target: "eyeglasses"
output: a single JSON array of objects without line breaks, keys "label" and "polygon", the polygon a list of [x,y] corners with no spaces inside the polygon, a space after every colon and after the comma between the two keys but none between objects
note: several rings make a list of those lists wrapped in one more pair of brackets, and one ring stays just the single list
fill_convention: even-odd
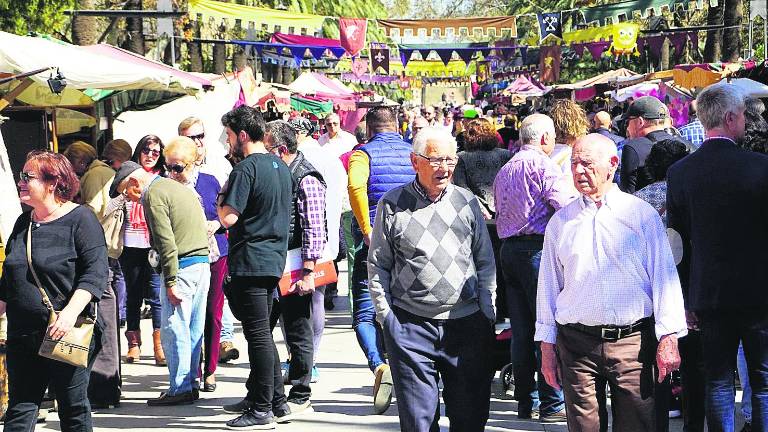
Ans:
[{"label": "eyeglasses", "polygon": [[205,133],[199,133],[201,134],[193,135],[188,135],[187,137],[195,141],[202,141],[205,137]]},{"label": "eyeglasses", "polygon": [[447,167],[455,167],[458,161],[458,157],[446,157],[438,158],[428,157],[418,153],[414,153],[418,156],[428,161],[432,167],[440,167],[444,162]]},{"label": "eyeglasses", "polygon": [[159,157],[161,153],[160,150],[151,149],[147,147],[146,147],[141,150],[141,151],[143,154],[148,156],[151,155],[155,157]]},{"label": "eyeglasses", "polygon": [[32,179],[34,179],[38,178],[37,175],[22,171],[19,173],[19,177],[22,182],[27,183]]},{"label": "eyeglasses", "polygon": [[173,173],[179,174],[183,172],[187,167],[189,165],[185,164],[173,164],[171,165],[166,165],[166,169],[170,172],[175,172]]}]

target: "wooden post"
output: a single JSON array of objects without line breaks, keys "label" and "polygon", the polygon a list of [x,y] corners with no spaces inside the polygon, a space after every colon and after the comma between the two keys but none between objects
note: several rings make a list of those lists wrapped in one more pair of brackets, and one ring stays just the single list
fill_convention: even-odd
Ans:
[{"label": "wooden post", "polygon": [[0,111],[1,111],[13,103],[16,98],[34,82],[31,78],[26,78],[16,87],[5,95],[0,101]]}]

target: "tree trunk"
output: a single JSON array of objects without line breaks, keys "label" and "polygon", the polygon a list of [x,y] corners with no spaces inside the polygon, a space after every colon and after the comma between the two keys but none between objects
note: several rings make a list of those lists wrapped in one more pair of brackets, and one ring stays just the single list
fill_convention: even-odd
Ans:
[{"label": "tree trunk", "polygon": [[[100,35],[98,31],[98,18],[93,16],[74,16],[72,20],[72,40],[74,44],[81,45],[89,45],[96,44]],[[96,9],[96,0],[78,0],[78,9]]]},{"label": "tree trunk", "polygon": [[[722,47],[723,29],[711,30],[707,31],[707,35],[704,52],[704,62],[707,63],[717,62],[721,57]],[[717,7],[713,7],[709,6],[707,18],[707,25],[710,26],[720,25],[723,21],[723,16],[724,0],[720,0]]]},{"label": "tree trunk", "polygon": [[[143,56],[145,53],[145,44],[143,32],[143,20],[139,17],[133,17],[129,18],[126,18],[127,38],[122,45],[121,48],[125,49]],[[127,10],[142,10],[142,0],[128,0],[126,7]]]},{"label": "tree trunk", "polygon": [[740,56],[742,46],[740,36],[741,26],[743,15],[743,0],[720,0],[725,1],[724,22],[725,28],[723,31],[722,54],[722,61],[727,62],[736,62]]},{"label": "tree trunk", "polygon": [[221,43],[215,43],[213,46],[213,57],[214,73],[218,74],[222,74],[226,72],[226,45]]},{"label": "tree trunk", "polygon": [[[190,71],[195,72],[203,72],[203,66],[202,47],[200,42],[195,41],[186,42],[190,63]],[[193,32],[193,37],[197,38],[201,38],[200,25],[199,21],[196,20],[191,23],[194,27]]]},{"label": "tree trunk", "polygon": [[242,71],[247,65],[247,58],[245,53],[242,47],[236,47],[233,56],[232,63],[232,67],[233,71]]},{"label": "tree trunk", "polygon": [[659,70],[666,70],[670,69],[670,48],[671,44],[669,39],[665,38],[661,50],[660,55]]}]

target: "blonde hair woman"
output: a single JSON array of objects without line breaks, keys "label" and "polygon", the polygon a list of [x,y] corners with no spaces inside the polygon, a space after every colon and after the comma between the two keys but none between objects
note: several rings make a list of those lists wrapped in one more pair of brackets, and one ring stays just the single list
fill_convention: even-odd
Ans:
[{"label": "blonde hair woman", "polygon": [[[165,166],[168,177],[188,186],[197,192],[207,220],[208,236],[214,236],[215,243],[219,251],[219,257],[211,256],[211,281],[208,293],[204,334],[205,354],[205,361],[203,385],[202,391],[213,392],[216,388],[215,373],[218,361],[224,299],[222,288],[223,280],[227,273],[227,240],[219,222],[216,209],[216,199],[221,187],[215,177],[209,174],[201,173],[196,162],[198,155],[197,145],[189,137],[177,137],[169,142],[164,150]],[[200,347],[192,347],[199,352]]]}]

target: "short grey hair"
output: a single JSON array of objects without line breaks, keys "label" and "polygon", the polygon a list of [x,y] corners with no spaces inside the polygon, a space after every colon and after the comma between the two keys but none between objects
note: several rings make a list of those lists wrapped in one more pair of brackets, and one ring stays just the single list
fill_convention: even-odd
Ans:
[{"label": "short grey hair", "polygon": [[523,145],[530,144],[537,142],[544,134],[549,133],[554,136],[555,132],[554,122],[551,118],[543,114],[534,114],[525,118],[521,124],[520,135],[520,140]]},{"label": "short grey hair", "polygon": [[412,151],[418,154],[423,154],[425,153],[428,141],[437,141],[449,143],[454,147],[456,147],[456,140],[445,128],[437,127],[427,127],[420,130],[414,139]]},{"label": "short grey hair", "polygon": [[723,83],[710,86],[702,91],[696,99],[697,105],[697,115],[705,130],[710,130],[723,126],[727,113],[738,113],[745,110],[745,96],[739,88],[731,84],[727,84]]},{"label": "short grey hair", "polygon": [[339,121],[339,122],[341,121],[340,116],[336,113],[331,113],[325,118],[324,123],[328,124],[327,123],[332,119],[335,119]]}]

